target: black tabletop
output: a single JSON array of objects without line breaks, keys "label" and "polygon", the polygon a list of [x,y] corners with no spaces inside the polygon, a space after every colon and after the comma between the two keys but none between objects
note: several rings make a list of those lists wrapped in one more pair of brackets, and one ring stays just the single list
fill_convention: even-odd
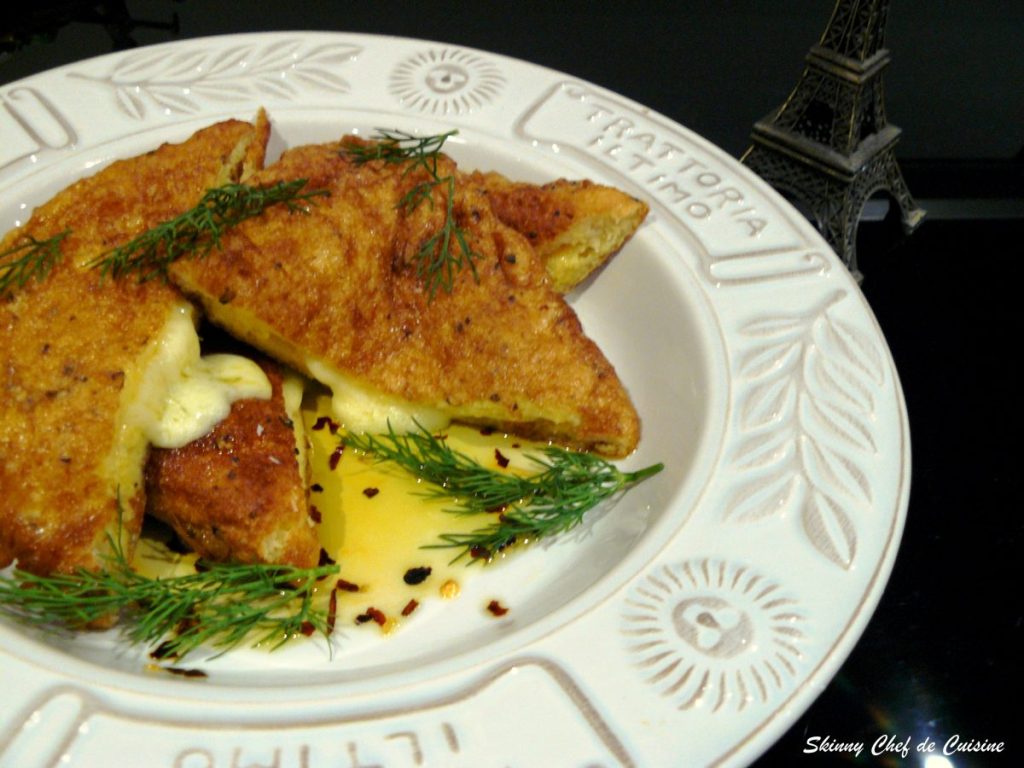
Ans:
[{"label": "black tabletop", "polygon": [[[878,609],[849,659],[813,705],[758,763],[766,765],[912,765],[930,768],[1020,764],[1024,743],[1017,732],[1022,610],[1013,575],[1022,528],[1019,457],[1018,376],[1011,368],[1018,344],[1024,227],[1024,56],[1021,46],[1024,18],[1017,3],[962,2],[898,2],[890,9],[887,42],[893,58],[884,78],[889,119],[903,130],[896,154],[911,192],[929,214],[917,230],[907,236],[889,214],[862,220],[856,240],[863,290],[890,346],[906,397],[912,442],[912,481],[906,529],[892,575]],[[587,4],[516,8],[516,4],[341,2],[258,3],[223,0],[92,2],[37,0],[9,15],[0,31],[0,85],[61,64],[134,46],[228,32],[298,30],[366,32],[424,38],[502,53],[557,69],[617,91],[693,129],[737,157],[745,150],[753,124],[783,102],[800,75],[806,54],[831,18],[832,0],[785,2]],[[912,748],[929,738],[941,746],[952,739],[1005,744],[1002,753],[958,752],[937,763]],[[824,739],[865,744],[862,755],[808,751]],[[870,755],[872,745],[889,737],[912,744],[910,754]]]}]

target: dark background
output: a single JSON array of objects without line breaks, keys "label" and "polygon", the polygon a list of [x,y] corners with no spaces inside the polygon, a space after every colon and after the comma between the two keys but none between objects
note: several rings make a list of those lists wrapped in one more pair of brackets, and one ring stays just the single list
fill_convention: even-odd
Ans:
[{"label": "dark background", "polygon": [[[896,152],[911,192],[929,215],[915,234],[905,236],[884,207],[859,225],[858,252],[864,290],[892,350],[908,402],[913,450],[911,499],[904,541],[883,601],[860,642],[831,685],[758,764],[771,766],[848,764],[926,766],[920,757],[847,759],[802,753],[809,735],[870,744],[881,734],[942,741],[952,735],[1007,743],[1003,755],[954,755],[946,766],[1024,765],[1019,710],[1022,611],[1018,585],[1022,523],[1018,370],[1011,362],[1020,350],[1021,261],[1024,254],[1024,5],[1020,0],[896,1],[891,4],[886,40],[894,59],[884,75],[889,120],[904,131]],[[782,103],[799,77],[806,52],[825,28],[834,3],[824,0],[526,5],[508,3],[232,2],[225,0],[147,0],[99,3],[38,1],[0,11],[0,84],[71,61],[136,45],[228,32],[298,29],[361,32],[417,37],[494,51],[545,65],[615,90],[678,121],[737,156],[746,148],[752,125]]]},{"label": "dark background", "polygon": [[[799,77],[805,52],[820,36],[831,13],[833,0],[722,0],[718,2],[544,3],[531,4],[396,2],[201,0],[130,0],[123,2],[36,1],[7,5],[3,51],[17,45],[10,37],[35,43],[0,58],[0,81],[7,82],[41,70],[129,45],[240,31],[331,30],[397,35],[454,43],[523,58],[574,75],[632,97],[691,128],[737,157],[745,147],[751,123],[779,105]],[[890,120],[904,130],[900,155],[917,159],[1019,159],[1024,142],[1024,3],[1014,0],[896,0],[890,4],[887,42],[895,60],[885,75]]]}]

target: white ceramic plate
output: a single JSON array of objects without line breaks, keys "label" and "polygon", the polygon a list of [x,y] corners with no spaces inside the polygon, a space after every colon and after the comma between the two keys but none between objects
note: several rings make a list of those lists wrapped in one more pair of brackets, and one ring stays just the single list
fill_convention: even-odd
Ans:
[{"label": "white ceramic plate", "polygon": [[[824,688],[857,639],[879,598],[896,552],[908,500],[909,444],[902,394],[885,342],[858,288],[814,229],[753,174],[702,138],[629,100],[562,74],[496,55],[431,42],[344,34],[280,33],[192,40],[83,61],[0,88],[0,228],[12,228],[55,191],[115,158],[137,154],[227,116],[250,118],[264,105],[275,128],[271,149],[387,126],[425,133],[460,130],[449,149],[464,167],[495,169],[528,181],[583,176],[619,186],[651,202],[650,220],[612,263],[571,298],[586,328],[605,350],[634,396],[645,429],[633,467],[662,460],[667,469],[600,513],[577,535],[525,553],[470,580],[458,602],[430,607],[385,642],[341,629],[333,659],[320,644],[303,643],[272,655],[245,650],[206,664],[207,679],[181,679],[142,671],[144,659],[106,635],[59,641],[0,623],[0,673],[6,702],[0,710],[0,766],[137,765],[200,768],[243,765],[644,766],[748,763],[773,742]],[[492,596],[512,609],[499,621],[481,609]]]}]

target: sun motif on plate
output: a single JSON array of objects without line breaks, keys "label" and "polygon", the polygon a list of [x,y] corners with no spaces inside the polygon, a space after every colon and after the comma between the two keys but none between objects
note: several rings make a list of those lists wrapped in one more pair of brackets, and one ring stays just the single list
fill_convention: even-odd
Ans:
[{"label": "sun motif on plate", "polygon": [[622,633],[643,677],[681,710],[705,708],[715,712],[727,709],[742,711],[755,702],[766,703],[775,692],[783,690],[796,675],[803,657],[800,645],[805,636],[802,626],[805,620],[795,599],[785,594],[780,585],[744,567],[706,558],[663,566],[637,582],[628,597],[622,617]]},{"label": "sun motif on plate", "polygon": [[399,98],[406,107],[423,112],[437,114],[464,114],[483,107],[495,99],[503,89],[505,80],[500,70],[490,59],[477,53],[460,49],[447,48],[427,50],[404,60],[391,73],[389,91]]}]

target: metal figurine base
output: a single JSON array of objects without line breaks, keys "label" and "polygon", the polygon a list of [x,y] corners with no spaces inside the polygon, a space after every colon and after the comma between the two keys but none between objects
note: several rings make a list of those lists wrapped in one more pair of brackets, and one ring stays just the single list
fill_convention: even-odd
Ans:
[{"label": "metal figurine base", "polygon": [[838,0],[821,40],[808,53],[803,74],[786,102],[776,112],[754,124],[751,145],[740,160],[775,187],[804,205],[816,221],[816,225],[858,281],[862,280],[856,261],[856,230],[867,200],[880,193],[889,193],[900,209],[904,231],[913,232],[926,213],[915,204],[895,158],[894,147],[901,131],[886,122],[882,73],[891,58],[882,44],[889,0]]}]

